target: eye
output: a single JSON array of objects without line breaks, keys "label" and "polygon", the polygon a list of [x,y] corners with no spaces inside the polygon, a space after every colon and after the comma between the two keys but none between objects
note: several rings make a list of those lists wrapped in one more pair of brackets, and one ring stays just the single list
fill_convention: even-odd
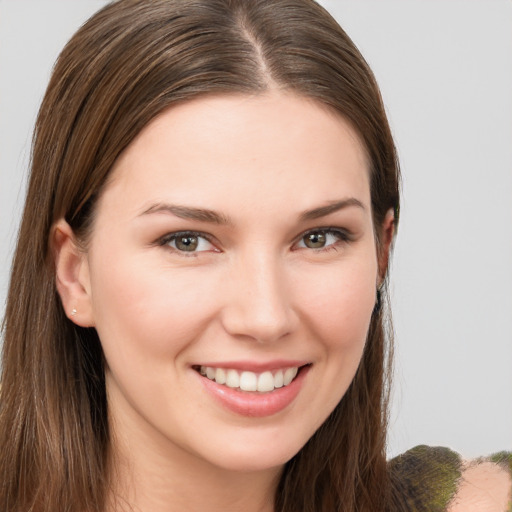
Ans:
[{"label": "eye", "polygon": [[193,232],[180,232],[176,233],[172,233],[162,238],[159,243],[162,246],[166,246],[178,252],[187,253],[194,253],[208,251],[216,251],[215,247],[204,234]]},{"label": "eye", "polygon": [[297,244],[297,247],[301,248],[318,249],[325,249],[335,245],[336,244],[341,241],[348,241],[349,237],[348,234],[341,230],[333,229],[318,229],[307,232],[303,235]]}]

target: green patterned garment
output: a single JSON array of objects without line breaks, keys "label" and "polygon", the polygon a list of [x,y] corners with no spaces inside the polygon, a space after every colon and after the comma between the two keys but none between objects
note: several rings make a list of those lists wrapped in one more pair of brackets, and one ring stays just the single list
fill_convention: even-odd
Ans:
[{"label": "green patterned garment", "polygon": [[[393,459],[388,463],[395,492],[401,509],[413,512],[445,512],[456,494],[463,479],[463,462],[459,454],[447,448],[439,447],[431,447],[422,445],[416,447]],[[512,452],[500,452],[489,457],[471,462],[469,468],[485,462],[492,462],[512,475]],[[512,502],[509,490],[509,505],[503,511],[512,512]]]}]

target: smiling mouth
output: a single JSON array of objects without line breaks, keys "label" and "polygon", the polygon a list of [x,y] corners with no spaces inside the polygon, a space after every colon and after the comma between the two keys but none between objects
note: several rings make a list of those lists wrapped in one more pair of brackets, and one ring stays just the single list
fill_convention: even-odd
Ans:
[{"label": "smiling mouth", "polygon": [[235,369],[223,368],[218,368],[207,366],[196,366],[193,368],[203,376],[221,385],[234,389],[250,392],[268,393],[291,384],[303,367],[291,367],[280,369],[273,371],[266,371],[259,373],[248,371],[239,371]]}]

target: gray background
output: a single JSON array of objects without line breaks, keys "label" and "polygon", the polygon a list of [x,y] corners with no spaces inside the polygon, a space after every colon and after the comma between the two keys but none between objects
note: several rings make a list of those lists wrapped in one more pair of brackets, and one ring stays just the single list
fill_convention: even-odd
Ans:
[{"label": "gray background", "polygon": [[[503,0],[447,0],[355,1],[325,0],[321,3],[330,9],[367,58],[380,83],[401,158],[404,194],[401,223],[392,266],[392,295],[396,333],[396,367],[389,450],[391,456],[419,443],[449,446],[470,457],[512,447],[512,2]],[[101,0],[4,0],[0,2],[0,299],[2,315],[10,264],[23,198],[30,148],[31,129],[55,58],[66,41],[83,21],[105,2]]]}]

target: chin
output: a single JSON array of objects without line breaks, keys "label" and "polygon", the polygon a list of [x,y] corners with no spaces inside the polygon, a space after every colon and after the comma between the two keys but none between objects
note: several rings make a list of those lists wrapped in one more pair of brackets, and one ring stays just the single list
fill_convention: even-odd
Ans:
[{"label": "chin", "polygon": [[[243,440],[236,436],[229,440],[211,444],[209,458],[211,463],[228,471],[245,472],[256,472],[274,469],[282,467],[299,452],[309,439],[309,435],[301,435],[295,431],[295,435],[282,431],[273,433],[267,432],[263,435],[243,433]],[[212,446],[216,450],[211,450]]]},{"label": "chin", "polygon": [[276,453],[271,445],[264,453],[260,450],[256,453],[224,453],[219,457],[215,457],[214,465],[227,471],[241,473],[248,473],[263,472],[282,468],[299,450],[285,453],[281,452]]}]

